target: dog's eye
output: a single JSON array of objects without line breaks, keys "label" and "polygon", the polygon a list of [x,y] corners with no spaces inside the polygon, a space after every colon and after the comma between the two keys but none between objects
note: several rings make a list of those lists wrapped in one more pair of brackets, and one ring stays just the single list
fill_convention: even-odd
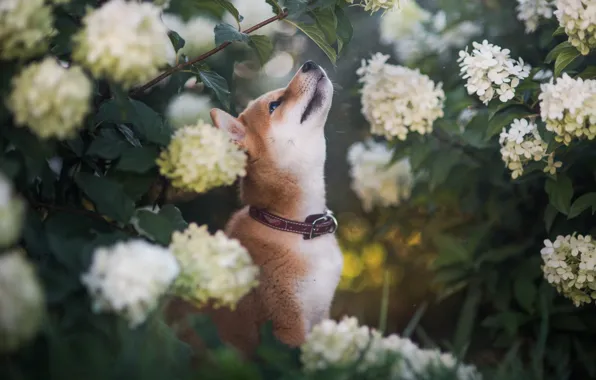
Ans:
[{"label": "dog's eye", "polygon": [[269,104],[269,110],[270,114],[273,113],[274,110],[281,105],[281,100],[276,100],[278,101],[274,101]]}]

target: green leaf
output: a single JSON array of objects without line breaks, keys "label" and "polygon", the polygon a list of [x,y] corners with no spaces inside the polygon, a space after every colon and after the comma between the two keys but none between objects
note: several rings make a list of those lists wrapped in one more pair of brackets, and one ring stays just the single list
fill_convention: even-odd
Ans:
[{"label": "green leaf", "polygon": [[308,0],[281,0],[280,3],[283,7],[287,9],[289,17],[294,18],[298,18],[306,12],[308,8]]},{"label": "green leaf", "polygon": [[564,41],[553,48],[547,55],[544,62],[548,64],[555,60],[558,55],[563,51],[567,49],[575,49],[568,41]]},{"label": "green leaf", "polygon": [[230,92],[226,80],[217,73],[213,71],[200,71],[199,74],[201,80],[205,86],[213,90],[215,94],[218,99],[226,109],[230,109]]},{"label": "green leaf", "polygon": [[581,318],[579,316],[570,314],[563,314],[561,315],[556,315],[552,317],[552,326],[557,329],[568,331],[578,331],[576,332],[586,331],[588,328]]},{"label": "green leaf", "polygon": [[124,191],[120,185],[104,177],[100,177],[89,173],[79,172],[75,177],[75,182],[96,206],[98,212],[121,222],[128,223],[134,212],[134,202]]},{"label": "green leaf", "polygon": [[430,188],[433,189],[437,186],[443,184],[448,177],[453,168],[460,162],[461,158],[461,152],[454,150],[450,150],[448,151],[434,156],[434,161],[430,170]]},{"label": "green leaf", "polygon": [[316,25],[297,22],[285,19],[285,21],[293,25],[300,30],[309,37],[312,41],[316,43],[327,56],[333,64],[335,64],[337,57],[335,50],[327,43],[325,35],[323,31]]},{"label": "green leaf", "polygon": [[242,22],[242,18],[235,6],[228,0],[211,0],[215,3],[227,10],[235,19],[239,24],[241,20]]},{"label": "green leaf", "polygon": [[464,356],[465,348],[470,342],[473,329],[474,329],[479,306],[482,298],[482,288],[478,280],[476,280],[468,286],[467,294],[460,314],[458,320],[454,338],[454,350],[457,356]]},{"label": "green leaf", "polygon": [[508,127],[512,123],[514,119],[521,119],[528,116],[532,114],[532,112],[522,106],[513,106],[502,110],[495,113],[494,117],[489,121],[488,126],[486,132],[485,139],[488,140],[502,131],[504,127]]},{"label": "green leaf", "polygon": [[163,245],[167,245],[171,242],[171,237],[174,231],[180,231],[186,228],[188,225],[184,220],[179,210],[174,205],[166,205],[157,213],[146,210],[138,210],[135,215],[137,220],[136,225],[144,234],[153,240]]},{"label": "green leaf", "polygon": [[156,160],[159,154],[159,152],[157,148],[150,146],[144,146],[146,147],[131,148],[124,151],[116,167],[118,170],[131,172],[144,173],[156,166]]},{"label": "green leaf", "polygon": [[578,75],[579,78],[586,79],[592,79],[596,78],[596,66],[588,66],[579,74]]},{"label": "green leaf", "polygon": [[344,46],[348,44],[352,40],[353,34],[353,27],[350,20],[346,15],[342,8],[338,6],[335,9],[335,13],[337,21],[337,36],[338,54],[342,51]]},{"label": "green leaf", "polygon": [[106,159],[112,160],[118,158],[125,150],[131,146],[124,136],[112,127],[105,127],[100,130],[99,134],[91,143],[86,153],[87,155],[100,157]]},{"label": "green leaf", "polygon": [[552,35],[553,37],[556,36],[565,34],[565,28],[561,26],[554,31]]},{"label": "green leaf", "polygon": [[535,285],[532,280],[528,278],[523,276],[518,276],[515,280],[513,289],[515,298],[519,305],[527,311],[531,313],[534,308],[534,302],[536,298],[537,293],[537,289]]},{"label": "green leaf", "polygon": [[566,215],[569,213],[571,201],[573,194],[573,186],[571,180],[565,174],[559,174],[557,180],[550,178],[547,179],[545,185],[545,190],[549,197],[550,204],[560,212]]},{"label": "green leaf", "polygon": [[111,99],[103,103],[95,116],[95,126],[99,125],[103,122],[132,124],[134,130],[143,138],[148,141],[164,146],[169,143],[172,131],[168,125],[164,123],[162,117],[151,108],[142,102],[128,98],[120,100],[116,99]]},{"label": "green leaf", "polygon": [[409,157],[411,166],[413,171],[419,170],[420,168],[426,160],[426,159],[430,157],[433,152],[432,144],[424,143],[422,144],[418,144],[411,149]]},{"label": "green leaf", "polygon": [[575,218],[587,209],[591,207],[593,216],[596,211],[596,192],[592,192],[584,194],[576,199],[571,206],[569,211],[568,218],[569,219]]},{"label": "green leaf", "polygon": [[581,55],[577,49],[573,47],[574,48],[569,48],[562,51],[557,55],[554,67],[554,77],[558,77],[563,70]]},{"label": "green leaf", "polygon": [[261,35],[249,35],[249,45],[254,49],[258,56],[259,60],[262,65],[266,63],[269,59],[273,51],[273,45],[271,41],[267,36]]},{"label": "green leaf", "polygon": [[337,19],[334,10],[329,8],[319,8],[315,9],[309,13],[315,21],[319,29],[324,33],[326,40],[329,44],[333,44],[337,39]]},{"label": "green leaf", "polygon": [[247,43],[249,39],[248,35],[244,33],[240,32],[233,26],[229,24],[225,23],[221,23],[216,25],[214,29],[215,37],[215,44],[218,46],[226,42],[233,42],[237,41]]},{"label": "green leaf", "polygon": [[433,267],[437,268],[457,263],[463,263],[469,261],[470,257],[470,253],[461,241],[455,237],[443,234],[434,234],[432,237],[433,243],[439,252],[437,260],[433,263]]},{"label": "green leaf", "polygon": [[173,47],[174,47],[175,52],[177,52],[182,48],[185,46],[185,41],[176,31],[170,30],[168,33],[168,37],[169,37]]},{"label": "green leaf", "polygon": [[117,183],[122,187],[124,191],[132,200],[137,201],[148,191],[153,183],[156,182],[157,173],[153,171],[145,172],[147,173],[121,172],[116,170],[112,170],[108,172],[107,178]]},{"label": "green leaf", "polygon": [[545,210],[544,215],[545,228],[547,232],[551,232],[550,231],[558,213],[557,209],[556,209],[550,204],[548,204]]}]

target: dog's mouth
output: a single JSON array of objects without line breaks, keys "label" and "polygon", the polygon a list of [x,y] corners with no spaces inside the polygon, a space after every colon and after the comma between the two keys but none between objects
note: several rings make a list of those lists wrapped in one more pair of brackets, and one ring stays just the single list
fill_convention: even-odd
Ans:
[{"label": "dog's mouth", "polygon": [[300,123],[302,124],[308,117],[312,115],[312,113],[322,105],[322,101],[323,99],[319,85],[326,77],[325,74],[321,74],[317,81],[315,86],[315,90],[302,115]]}]

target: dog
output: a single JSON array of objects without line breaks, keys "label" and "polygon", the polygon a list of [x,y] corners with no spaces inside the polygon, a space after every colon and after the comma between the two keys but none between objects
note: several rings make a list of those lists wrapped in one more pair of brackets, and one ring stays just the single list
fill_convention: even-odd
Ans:
[{"label": "dog", "polygon": [[314,325],[329,317],[330,309],[343,267],[343,258],[334,234],[338,223],[326,206],[324,167],[326,156],[326,143],[324,128],[332,102],[333,86],[325,71],[313,61],[307,61],[298,70],[287,86],[267,93],[252,101],[237,118],[219,109],[212,109],[210,114],[215,126],[227,132],[234,143],[241,147],[247,154],[247,174],[240,182],[240,198],[245,206],[231,217],[224,231],[230,238],[238,239],[260,268],[259,285],[239,301],[235,311],[225,308],[202,310],[211,316],[217,328],[221,340],[236,348],[245,356],[250,357],[258,345],[260,326],[271,320],[274,336],[287,346],[296,347],[304,343],[307,335]]}]

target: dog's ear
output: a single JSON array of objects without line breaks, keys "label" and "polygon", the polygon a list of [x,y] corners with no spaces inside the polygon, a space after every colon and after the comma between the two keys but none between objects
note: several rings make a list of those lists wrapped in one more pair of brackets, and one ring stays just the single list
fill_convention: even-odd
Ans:
[{"label": "dog's ear", "polygon": [[209,112],[215,126],[227,132],[230,136],[233,141],[238,144],[243,145],[244,140],[246,132],[244,125],[236,118],[224,111],[216,108],[214,108]]}]

